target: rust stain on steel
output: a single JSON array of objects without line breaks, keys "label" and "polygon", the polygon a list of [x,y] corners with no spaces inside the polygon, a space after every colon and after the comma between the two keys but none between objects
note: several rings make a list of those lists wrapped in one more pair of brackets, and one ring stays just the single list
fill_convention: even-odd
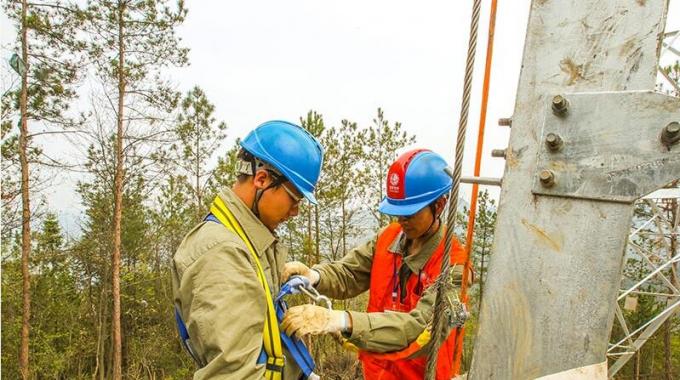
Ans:
[{"label": "rust stain on steel", "polygon": [[566,85],[571,86],[579,80],[585,79],[583,73],[583,65],[579,65],[574,62],[571,58],[564,58],[560,63],[560,67],[561,71],[567,74]]},{"label": "rust stain on steel", "polygon": [[[498,315],[509,323],[504,328],[496,334],[495,339],[500,347],[510,347],[513,353],[513,361],[508,360],[502,365],[511,379],[532,379],[538,377],[539,371],[532,359],[533,345],[534,317],[530,312],[531,306],[521,285],[516,282],[512,282],[504,286],[504,291],[502,296],[490,298],[488,306],[483,312]],[[481,324],[480,329],[494,327]]]},{"label": "rust stain on steel", "polygon": [[559,214],[565,215],[566,214],[572,209],[572,200],[564,200],[555,208],[555,212]]},{"label": "rust stain on steel", "polygon": [[620,57],[626,56],[632,51],[634,51],[638,44],[636,37],[632,37],[627,40],[621,47],[619,55],[622,56]]},{"label": "rust stain on steel", "polygon": [[508,167],[513,168],[517,167],[519,160],[515,153],[512,149],[508,148],[506,151],[506,157],[505,157]]},{"label": "rust stain on steel", "polygon": [[521,221],[523,225],[527,227],[529,231],[530,231],[538,238],[539,242],[543,243],[548,246],[555,251],[560,252],[562,247],[563,239],[557,239],[549,234],[539,227],[533,224],[529,223],[526,219],[522,219]]},{"label": "rust stain on steel", "polygon": [[646,0],[636,0],[637,3],[641,6],[645,6],[646,4]]}]

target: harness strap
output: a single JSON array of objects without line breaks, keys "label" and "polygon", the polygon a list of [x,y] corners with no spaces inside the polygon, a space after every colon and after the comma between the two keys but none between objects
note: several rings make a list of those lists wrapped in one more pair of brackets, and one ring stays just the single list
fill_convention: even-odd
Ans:
[{"label": "harness strap", "polygon": [[[271,314],[276,315],[276,322],[269,321],[270,311],[270,302],[268,302],[267,319],[265,325],[263,337],[263,348],[257,360],[257,364],[265,364],[265,379],[282,380],[285,363],[285,358],[280,347],[282,342],[302,371],[305,379],[318,379],[318,375],[313,372],[315,365],[313,358],[302,340],[290,336],[279,330],[278,325],[282,321],[288,306],[284,299],[288,295],[300,293],[299,287],[306,285],[292,279],[283,285],[273,304],[275,312]],[[207,215],[204,220],[222,224],[231,231],[237,233],[247,245],[253,256],[258,270],[258,279],[264,279],[264,274],[250,242],[245,235],[233,216],[221,201],[216,201],[211,207],[212,213]],[[196,354],[191,343],[189,335],[180,313],[179,308],[175,305],[175,316],[179,333],[183,347],[200,367],[205,365]],[[273,339],[267,339],[275,336],[271,330],[272,325],[280,337],[278,350],[282,353],[277,357],[270,353],[274,347],[269,345]],[[269,301],[271,294],[265,279],[262,284]],[[222,222],[222,218],[218,218],[214,212],[222,213],[227,223]],[[239,229],[232,229],[235,223]]]},{"label": "harness strap", "polygon": [[175,305],[174,309],[175,317],[176,322],[182,346],[187,352],[194,361],[198,367],[203,367],[205,364],[196,353],[192,344],[185,324],[181,317],[178,305]]},{"label": "harness strap", "polygon": [[225,228],[235,233],[240,237],[247,247],[256,266],[256,274],[265,292],[265,295],[267,308],[263,333],[263,340],[264,350],[267,355],[267,362],[265,372],[265,378],[271,380],[282,380],[285,362],[277,317],[270,289],[267,283],[262,266],[251,242],[236,219],[220,198],[216,197],[210,208],[211,212]]}]

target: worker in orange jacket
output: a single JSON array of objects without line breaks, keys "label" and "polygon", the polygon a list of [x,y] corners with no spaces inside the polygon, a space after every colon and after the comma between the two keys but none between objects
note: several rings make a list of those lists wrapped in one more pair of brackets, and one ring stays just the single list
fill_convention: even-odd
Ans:
[{"label": "worker in orange jacket", "polygon": [[[373,239],[353,249],[339,261],[320,264],[310,268],[299,262],[286,263],[282,276],[284,280],[293,275],[305,276],[322,294],[338,299],[355,297],[368,289],[369,300],[366,312],[331,310],[316,305],[303,305],[290,308],[282,324],[286,332],[300,336],[309,334],[342,333],[347,340],[358,348],[365,379],[424,379],[427,356],[431,345],[428,327],[431,325],[436,294],[432,285],[439,275],[443,256],[446,227],[440,219],[446,205],[447,195],[452,186],[452,179],[443,170],[448,166],[442,157],[429,150],[419,149],[404,153],[391,166],[387,175],[387,195],[380,204],[378,211],[397,218],[397,222],[384,227]],[[453,329],[442,344],[438,356],[436,379],[451,379],[459,367],[454,361],[454,350],[462,348],[462,335]],[[449,256],[453,267],[451,281],[460,287],[466,254],[462,246],[454,239]]]}]

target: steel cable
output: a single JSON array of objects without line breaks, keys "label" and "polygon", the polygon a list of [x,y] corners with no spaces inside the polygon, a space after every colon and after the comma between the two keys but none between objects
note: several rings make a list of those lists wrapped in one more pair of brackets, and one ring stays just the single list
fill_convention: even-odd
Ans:
[{"label": "steel cable", "polygon": [[448,212],[446,223],[448,227],[446,231],[445,242],[445,248],[442,263],[441,272],[435,283],[436,289],[436,296],[432,328],[431,348],[428,354],[428,358],[425,379],[434,380],[439,350],[443,339],[440,335],[447,332],[446,324],[448,320],[444,317],[452,312],[447,309],[446,293],[450,291],[449,275],[450,269],[450,259],[449,254],[454,236],[457,207],[466,132],[468,117],[477,40],[477,34],[481,5],[481,0],[474,0],[472,12],[468,50],[467,55],[460,120],[457,135],[453,176],[453,186],[449,194]]}]

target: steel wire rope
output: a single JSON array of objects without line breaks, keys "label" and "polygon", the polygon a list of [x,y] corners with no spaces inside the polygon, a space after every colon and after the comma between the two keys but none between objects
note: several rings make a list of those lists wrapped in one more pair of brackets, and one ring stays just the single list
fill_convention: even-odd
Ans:
[{"label": "steel wire rope", "polygon": [[442,342],[441,335],[446,331],[445,316],[447,302],[444,298],[448,289],[448,283],[450,268],[450,262],[449,253],[451,249],[454,233],[461,173],[462,173],[462,160],[463,156],[468,117],[477,40],[477,34],[481,4],[481,0],[474,0],[471,19],[469,40],[465,71],[461,112],[457,136],[453,177],[453,186],[449,194],[449,200],[447,218],[447,228],[445,240],[445,247],[440,274],[435,282],[436,292],[432,330],[431,348],[428,354],[425,380],[434,380],[439,350]]}]

